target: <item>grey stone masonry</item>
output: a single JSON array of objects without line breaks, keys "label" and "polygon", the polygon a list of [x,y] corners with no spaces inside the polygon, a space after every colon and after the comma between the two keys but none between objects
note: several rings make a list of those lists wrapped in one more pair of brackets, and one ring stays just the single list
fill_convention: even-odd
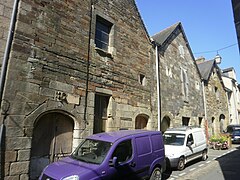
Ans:
[{"label": "grey stone masonry", "polygon": [[[71,1],[20,0],[18,10],[14,36],[8,62],[6,82],[3,97],[10,105],[5,121],[6,127],[5,179],[27,179],[34,175],[39,176],[40,169],[36,168],[39,159],[38,152],[34,155],[33,150],[34,138],[41,138],[41,132],[37,129],[43,121],[45,127],[52,123],[54,118],[61,117],[63,122],[71,124],[70,132],[63,134],[73,134],[67,148],[74,149],[83,138],[93,133],[96,108],[95,98],[97,94],[109,98],[106,116],[103,122],[105,131],[116,130],[122,128],[135,129],[135,120],[138,115],[144,115],[148,122],[146,126],[147,129],[157,129],[157,123],[156,117],[157,111],[156,100],[156,84],[152,67],[155,67],[154,49],[137,8],[134,0],[127,0],[115,1],[109,0],[93,1],[89,0],[79,1],[75,0]],[[0,58],[4,54],[13,0],[2,0],[0,4]],[[112,24],[109,36],[109,45],[107,51],[96,47],[95,41],[96,23],[98,16]],[[47,149],[51,149],[52,137],[46,137],[50,139]],[[50,117],[47,122],[44,117]]]}]

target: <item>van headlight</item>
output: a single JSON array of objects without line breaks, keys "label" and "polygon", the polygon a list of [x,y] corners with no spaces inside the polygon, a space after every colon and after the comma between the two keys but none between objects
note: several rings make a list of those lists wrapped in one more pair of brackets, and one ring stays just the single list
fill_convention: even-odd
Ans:
[{"label": "van headlight", "polygon": [[79,180],[79,176],[77,175],[71,175],[73,176],[69,176],[62,179],[63,180]]}]

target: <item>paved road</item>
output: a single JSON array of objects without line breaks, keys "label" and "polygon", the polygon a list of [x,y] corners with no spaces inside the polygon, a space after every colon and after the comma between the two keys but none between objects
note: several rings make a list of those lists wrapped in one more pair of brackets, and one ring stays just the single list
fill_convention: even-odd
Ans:
[{"label": "paved road", "polygon": [[233,145],[231,149],[225,150],[217,150],[209,149],[208,157],[207,161],[205,161],[197,160],[191,163],[189,163],[183,171],[179,171],[175,170],[164,173],[164,178],[168,180],[211,180],[215,179],[220,180],[235,180],[240,179],[240,145]]}]

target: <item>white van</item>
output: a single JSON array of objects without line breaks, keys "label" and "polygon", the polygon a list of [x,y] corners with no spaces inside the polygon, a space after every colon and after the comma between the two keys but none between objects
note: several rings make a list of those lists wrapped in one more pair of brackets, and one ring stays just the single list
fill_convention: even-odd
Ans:
[{"label": "white van", "polygon": [[164,134],[164,139],[165,153],[166,157],[171,168],[176,168],[179,170],[183,170],[185,167],[186,163],[190,161],[201,157],[204,162],[207,158],[207,154],[208,150],[207,146],[206,137],[203,129],[201,128],[192,127],[184,126],[185,127],[167,129],[167,130]]}]

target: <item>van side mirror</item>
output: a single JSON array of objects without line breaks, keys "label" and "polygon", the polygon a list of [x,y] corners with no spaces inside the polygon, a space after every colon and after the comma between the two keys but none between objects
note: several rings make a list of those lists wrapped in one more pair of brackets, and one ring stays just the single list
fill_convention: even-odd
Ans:
[{"label": "van side mirror", "polygon": [[113,157],[113,159],[110,159],[109,162],[109,166],[112,167],[118,167],[119,163],[118,162],[118,158],[117,157]]}]

